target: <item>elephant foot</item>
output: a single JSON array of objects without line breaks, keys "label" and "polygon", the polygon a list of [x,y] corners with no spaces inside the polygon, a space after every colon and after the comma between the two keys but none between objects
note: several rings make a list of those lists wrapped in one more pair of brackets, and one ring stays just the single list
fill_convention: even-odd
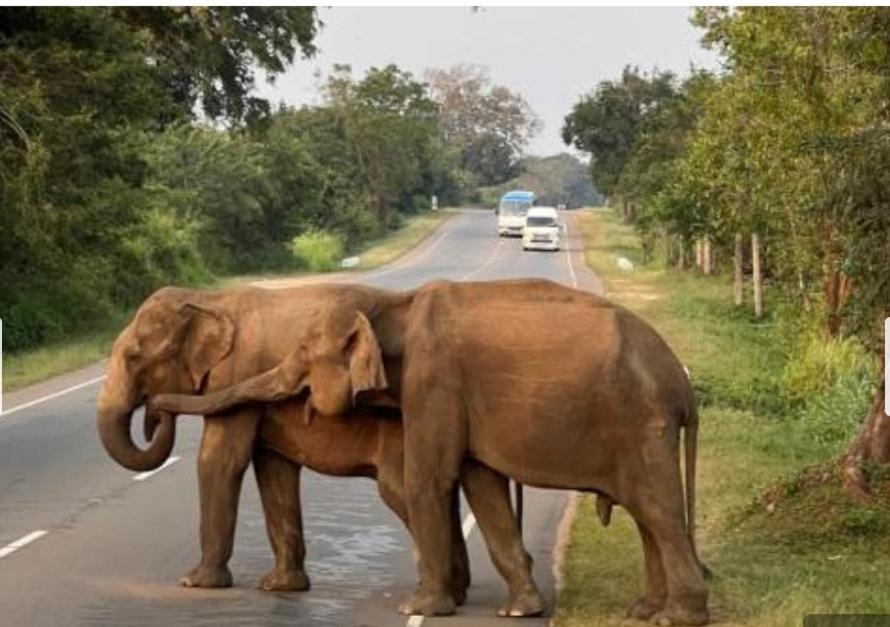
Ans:
[{"label": "elephant foot", "polygon": [[457,585],[453,588],[452,595],[453,599],[456,606],[461,606],[465,604],[467,597],[467,587],[462,585]]},{"label": "elephant foot", "polygon": [[231,572],[226,566],[218,567],[208,567],[200,565],[193,569],[180,580],[180,584],[185,587],[204,588],[221,588],[230,587],[234,584]]},{"label": "elephant foot", "polygon": [[308,591],[311,586],[310,580],[307,574],[302,570],[284,570],[274,569],[260,579],[257,588],[267,591]]},{"label": "elephant foot", "polygon": [[709,619],[708,613],[706,609],[694,609],[668,604],[668,606],[654,614],[651,619],[651,622],[660,627],[687,625],[697,626],[707,624]]},{"label": "elephant foot", "polygon": [[406,615],[442,616],[455,614],[456,604],[455,600],[451,595],[440,592],[434,592],[426,591],[421,589],[414,593],[411,598],[404,602],[399,607],[399,613]]},{"label": "elephant foot", "polygon": [[626,617],[641,620],[648,620],[664,608],[666,601],[664,598],[658,599],[653,599],[643,596],[636,600],[626,611]]},{"label": "elephant foot", "polygon": [[512,595],[507,604],[498,609],[497,615],[501,617],[530,617],[542,615],[546,608],[546,605],[544,600],[536,589],[532,588],[518,594]]}]

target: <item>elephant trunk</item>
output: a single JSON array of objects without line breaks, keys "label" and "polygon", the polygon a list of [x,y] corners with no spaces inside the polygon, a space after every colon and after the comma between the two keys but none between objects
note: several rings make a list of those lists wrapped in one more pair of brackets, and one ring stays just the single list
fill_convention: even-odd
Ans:
[{"label": "elephant trunk", "polygon": [[132,409],[122,411],[100,404],[97,416],[100,440],[108,453],[114,460],[129,470],[143,472],[156,469],[168,459],[175,441],[175,417],[162,411],[157,418],[151,418],[158,423],[147,449],[142,450],[133,442],[131,434]]}]

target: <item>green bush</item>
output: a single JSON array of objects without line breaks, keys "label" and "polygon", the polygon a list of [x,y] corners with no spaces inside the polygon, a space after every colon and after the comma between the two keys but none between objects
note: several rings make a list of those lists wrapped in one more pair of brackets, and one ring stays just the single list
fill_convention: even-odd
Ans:
[{"label": "green bush", "polygon": [[343,254],[343,244],[339,235],[319,229],[311,229],[293,239],[291,249],[295,259],[301,268],[312,271],[329,271],[336,268]]},{"label": "green bush", "polygon": [[849,379],[873,381],[875,364],[873,359],[858,340],[851,338],[829,339],[816,330],[808,329],[797,340],[792,349],[782,375],[781,386],[786,397],[793,402],[802,402],[835,387]]},{"label": "green bush", "polygon": [[786,348],[788,355],[780,381],[781,393],[788,404],[794,408],[803,436],[835,453],[848,442],[865,415],[873,392],[873,387],[878,375],[876,360],[859,341],[853,338],[826,338],[820,329],[821,317],[813,314],[801,321],[801,317],[795,322],[780,322],[788,338]]}]

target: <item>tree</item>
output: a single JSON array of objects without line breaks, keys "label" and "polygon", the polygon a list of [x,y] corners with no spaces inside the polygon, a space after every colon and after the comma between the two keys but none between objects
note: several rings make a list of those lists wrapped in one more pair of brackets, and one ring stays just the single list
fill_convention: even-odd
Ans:
[{"label": "tree", "polygon": [[626,190],[621,182],[622,173],[632,154],[641,130],[644,116],[651,113],[665,101],[674,97],[674,75],[668,72],[646,75],[629,66],[624,68],[620,81],[602,81],[593,92],[581,98],[566,117],[562,131],[562,138],[565,143],[590,155],[590,166],[594,185],[608,196],[623,196]]},{"label": "tree", "polygon": [[529,141],[540,130],[540,123],[527,101],[520,95],[503,86],[493,84],[486,68],[472,65],[457,65],[447,69],[430,69],[425,74],[432,97],[438,104],[443,138],[447,145],[455,146],[460,151],[462,167],[477,176],[479,184],[487,186],[502,183],[518,174],[518,164]]},{"label": "tree", "polygon": [[316,26],[314,9],[170,8],[24,7],[0,9],[0,192],[5,211],[0,212],[0,283],[15,287],[0,294],[9,350],[15,350],[57,338],[143,296],[159,283],[192,279],[203,273],[193,237],[201,221],[176,211],[169,195],[153,189],[148,155],[152,134],[191,119],[196,103],[211,117],[225,116],[231,123],[255,119],[267,106],[251,96],[256,66],[274,74],[300,50],[309,55]]},{"label": "tree", "polygon": [[486,204],[495,205],[501,196],[510,189],[526,189],[535,190],[539,204],[553,206],[563,204],[570,208],[574,208],[599,205],[601,198],[592,185],[587,167],[574,156],[566,153],[543,157],[528,156],[521,162],[522,174],[498,186],[482,190],[483,199]]},{"label": "tree", "polygon": [[437,138],[439,133],[437,104],[429,97],[425,84],[414,79],[410,73],[390,64],[384,68],[371,68],[361,81],[354,81],[349,66],[337,66],[326,84],[324,92],[327,106],[331,108],[342,131],[346,147],[358,166],[362,191],[375,211],[379,223],[384,229],[389,227],[396,211],[413,212],[435,191],[432,187],[432,169],[438,153]]}]

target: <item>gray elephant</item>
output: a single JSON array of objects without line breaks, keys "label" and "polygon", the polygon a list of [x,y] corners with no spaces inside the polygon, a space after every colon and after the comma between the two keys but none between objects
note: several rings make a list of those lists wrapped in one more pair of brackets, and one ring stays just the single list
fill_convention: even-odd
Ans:
[{"label": "gray elephant", "polygon": [[[645,593],[629,608],[629,615],[666,624],[704,624],[708,620],[706,587],[694,543],[694,506],[697,418],[694,396],[683,367],[660,336],[633,313],[600,297],[537,279],[480,283],[433,282],[413,292],[395,293],[358,287],[328,302],[304,340],[278,367],[219,392],[215,400],[227,407],[250,401],[275,402],[310,389],[306,417],[321,420],[365,403],[397,404],[403,410],[405,434],[405,473],[409,516],[420,555],[418,588],[400,608],[406,614],[450,614],[456,608],[450,593],[452,570],[448,541],[454,523],[448,512],[463,460],[468,456],[524,484],[547,488],[566,488],[597,493],[604,522],[612,502],[622,505],[635,520],[642,538],[646,575]],[[680,436],[685,428],[685,489],[680,463]],[[376,344],[370,352],[358,348]]]},{"label": "gray elephant", "polygon": [[[206,292],[167,288],[149,297],[115,342],[98,405],[98,426],[101,439],[111,457],[130,470],[143,471],[159,467],[169,455],[174,444],[175,418],[149,402],[156,394],[209,392],[248,378],[279,363],[294,345],[306,342],[306,335],[330,300],[338,301],[355,288],[335,286],[316,286],[286,290],[241,289]],[[402,424],[397,414],[368,410],[325,420],[311,429],[302,422],[305,400],[295,400],[271,408],[243,407],[219,416],[207,416],[198,459],[201,512],[201,562],[182,579],[185,586],[228,587],[233,582],[227,564],[231,555],[241,481],[248,464],[253,461],[276,565],[259,583],[262,588],[272,590],[304,590],[310,587],[304,568],[305,551],[299,493],[299,470],[304,464],[323,473],[376,478],[383,501],[411,528],[404,493]],[[462,470],[469,501],[485,536],[498,533],[490,545],[494,561],[510,585],[511,599],[501,611],[511,615],[540,613],[544,607],[530,574],[530,563],[510,508],[506,479],[483,465],[470,462]],[[455,517],[450,545],[453,552],[452,599],[459,604],[464,600],[469,574],[465,544],[459,528],[458,503],[454,497],[448,514]],[[147,403],[145,429],[151,444],[143,451],[133,443],[130,433],[133,410]],[[379,354],[364,356],[369,369],[379,361]],[[373,351],[376,343],[363,347]]]}]

